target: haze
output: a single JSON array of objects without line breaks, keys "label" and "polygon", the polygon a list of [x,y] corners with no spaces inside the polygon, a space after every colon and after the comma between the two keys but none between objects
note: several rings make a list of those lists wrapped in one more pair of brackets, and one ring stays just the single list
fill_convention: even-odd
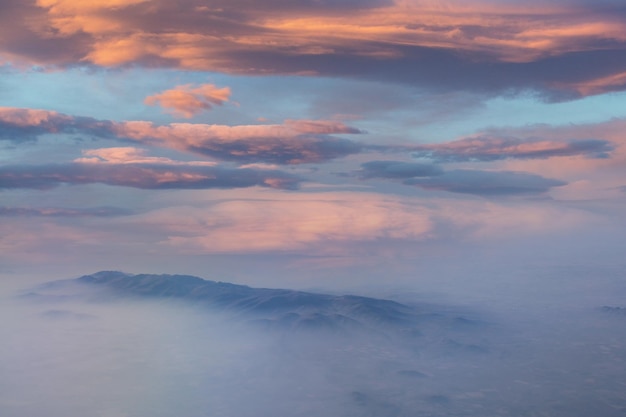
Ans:
[{"label": "haze", "polygon": [[[468,416],[619,416],[626,411],[623,331],[626,288],[626,113],[626,10],[618,1],[403,0],[247,1],[239,0],[0,0],[0,415],[12,417],[101,416]],[[168,299],[21,298],[42,284],[100,272],[121,271],[131,274],[181,274],[261,288],[281,288],[327,294],[352,294],[404,303],[444,321],[414,329],[419,341],[361,330],[349,334],[270,331],[211,308]],[[464,334],[445,325],[458,317],[482,324]],[[327,312],[308,312],[322,320]]]}]

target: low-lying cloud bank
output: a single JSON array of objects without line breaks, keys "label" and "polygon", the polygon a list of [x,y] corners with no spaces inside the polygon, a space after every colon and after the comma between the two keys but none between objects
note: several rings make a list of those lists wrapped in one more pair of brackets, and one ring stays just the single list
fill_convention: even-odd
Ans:
[{"label": "low-lying cloud bank", "polygon": [[[525,298],[528,294],[518,293],[517,306],[527,303],[526,310],[496,310],[466,303],[463,308],[404,295],[402,303],[369,298],[333,296],[235,286],[223,282],[205,286],[196,278],[181,276],[128,275],[104,272],[72,282],[57,282],[24,291],[19,297],[2,295],[0,336],[6,341],[1,344],[0,407],[3,416],[45,415],[49,417],[63,417],[79,415],[140,417],[182,415],[196,417],[207,415],[268,416],[272,415],[406,417],[415,415],[416,409],[425,414],[466,416],[538,414],[558,417],[619,416],[626,402],[621,385],[624,373],[622,315],[607,312],[591,298],[575,307],[560,299],[549,307]],[[358,304],[341,304],[343,311],[380,326],[367,327],[343,319],[339,330],[328,324],[339,319],[336,315],[321,317],[327,307],[324,300],[349,301]],[[307,317],[296,329],[285,319],[280,327],[267,327],[267,321],[254,318],[278,315],[282,308],[286,315]],[[203,296],[226,300],[232,294],[245,294],[243,299],[262,301],[255,303],[202,304]],[[114,292],[103,287],[106,273],[116,282]],[[385,320],[401,320],[400,326],[387,326]],[[402,315],[409,310],[417,314],[409,321]]]}]

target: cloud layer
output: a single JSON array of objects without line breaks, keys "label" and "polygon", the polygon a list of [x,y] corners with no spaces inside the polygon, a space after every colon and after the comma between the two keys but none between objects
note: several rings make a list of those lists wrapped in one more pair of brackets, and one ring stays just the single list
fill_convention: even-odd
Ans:
[{"label": "cloud layer", "polygon": [[405,180],[404,184],[418,186],[426,189],[447,191],[456,193],[471,194],[483,196],[491,196],[537,194],[544,193],[555,187],[568,184],[563,181],[545,178],[534,174],[519,172],[499,171],[495,172],[474,170],[452,170],[435,177],[425,178],[413,178]]},{"label": "cloud layer", "polygon": [[362,164],[360,170],[355,173],[362,179],[388,179],[403,180],[402,184],[418,186],[425,189],[446,191],[456,193],[470,194],[488,197],[495,196],[526,194],[538,194],[547,192],[553,187],[566,185],[566,182],[542,177],[538,175],[522,172],[469,170],[456,170],[444,171],[440,166],[425,164],[386,160],[388,161],[372,161]]},{"label": "cloud layer", "polygon": [[134,213],[129,210],[117,207],[102,207],[80,208],[44,207],[12,207],[0,206],[0,216],[13,217],[71,217],[113,217],[130,215]]},{"label": "cloud layer", "polygon": [[173,4],[165,0],[101,1],[84,4],[76,0],[39,0],[35,2],[3,2],[0,59],[14,63],[64,66],[83,65],[111,66],[140,65],[251,74],[282,73],[339,76],[399,81],[437,90],[463,90],[499,93],[530,89],[542,92],[552,99],[564,99],[626,89],[626,26],[624,9],[610,2],[570,1],[546,3],[531,1],[522,5],[505,1],[448,2],[388,0],[314,2],[307,0],[292,2],[265,0],[260,2],[212,0],[208,2],[185,0]]},{"label": "cloud layer", "polygon": [[146,121],[131,121],[119,122],[72,116],[52,111],[43,110],[11,108],[0,108],[0,139],[10,140],[16,142],[35,139],[43,134],[81,134],[89,137],[114,138],[144,143],[202,155],[221,160],[245,163],[263,162],[283,165],[322,162],[360,152],[362,147],[357,143],[350,140],[331,136],[335,134],[357,134],[361,131],[337,121],[311,120],[288,120],[278,125],[241,125],[237,126],[179,123],[159,125]]},{"label": "cloud layer", "polygon": [[438,144],[417,146],[413,156],[420,158],[426,158],[440,162],[494,161],[505,159],[541,159],[564,156],[584,156],[592,158],[605,158],[615,148],[609,140],[597,139],[551,140],[536,138],[523,138],[500,136],[474,136],[456,141]]},{"label": "cloud layer", "polygon": [[131,164],[66,163],[30,166],[26,165],[6,166],[0,167],[0,189],[18,189],[22,188],[44,190],[53,188],[63,184],[75,185],[99,183],[103,184],[144,189],[188,189],[237,188],[258,186],[282,189],[296,189],[300,180],[294,176],[277,170],[258,170],[247,168],[236,169],[213,166],[188,166],[149,163]]},{"label": "cloud layer", "polygon": [[403,179],[417,177],[428,177],[443,174],[443,169],[437,165],[386,160],[365,162],[361,166],[361,170],[357,172],[358,176],[363,179],[381,178],[392,179]]}]

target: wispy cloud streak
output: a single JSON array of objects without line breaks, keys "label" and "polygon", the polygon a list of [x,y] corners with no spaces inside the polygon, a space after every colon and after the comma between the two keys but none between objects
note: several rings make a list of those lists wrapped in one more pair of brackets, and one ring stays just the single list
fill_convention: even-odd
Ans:
[{"label": "wispy cloud streak", "polygon": [[86,134],[99,137],[112,137],[114,122],[86,117],[72,116],[54,111],[37,109],[6,107],[0,107],[0,140],[9,140],[15,142],[20,142],[34,140],[40,136],[46,134],[73,134],[77,133]]},{"label": "wispy cloud streak", "polygon": [[103,207],[81,208],[44,207],[14,207],[0,206],[0,216],[13,217],[67,217],[71,218],[78,217],[112,217],[125,216],[135,214],[130,210],[118,207]]},{"label": "wispy cloud streak", "polygon": [[417,186],[429,190],[436,190],[490,197],[512,195],[528,195],[545,193],[554,187],[563,186],[567,184],[563,181],[546,178],[539,175],[522,172],[500,171],[460,170],[451,170],[439,176],[426,178],[412,178],[404,180],[404,184]]},{"label": "wispy cloud streak", "polygon": [[425,158],[440,162],[493,161],[507,159],[541,159],[566,156],[584,156],[592,158],[606,158],[615,147],[609,140],[597,139],[551,140],[538,138],[522,138],[506,136],[479,135],[447,143],[415,146],[414,157]]},{"label": "wispy cloud streak", "polygon": [[81,134],[95,137],[124,139],[198,154],[221,160],[249,163],[263,162],[283,165],[322,162],[360,152],[362,148],[359,144],[350,140],[331,136],[335,134],[357,134],[361,131],[337,121],[311,120],[287,120],[283,124],[265,125],[242,125],[238,126],[178,123],[159,125],[146,121],[131,121],[119,122],[82,117],[77,117],[51,111],[43,110],[8,108],[0,108],[0,139],[16,141],[32,140],[44,134]]},{"label": "wispy cloud streak", "polygon": [[374,179],[401,180],[403,184],[415,186],[425,189],[490,197],[513,195],[536,194],[544,193],[555,187],[566,185],[564,181],[546,178],[539,175],[523,172],[471,170],[453,170],[447,171],[436,165],[396,161],[371,161],[361,165],[361,169],[355,173],[360,178],[366,180]]},{"label": "wispy cloud streak", "polygon": [[219,188],[223,189],[259,186],[281,189],[296,189],[300,180],[291,174],[274,170],[236,169],[211,166],[180,166],[168,164],[114,164],[70,163],[29,166],[0,166],[0,189],[15,189],[24,188],[44,190],[53,188],[63,184],[76,185],[97,183],[145,189],[206,189]]}]

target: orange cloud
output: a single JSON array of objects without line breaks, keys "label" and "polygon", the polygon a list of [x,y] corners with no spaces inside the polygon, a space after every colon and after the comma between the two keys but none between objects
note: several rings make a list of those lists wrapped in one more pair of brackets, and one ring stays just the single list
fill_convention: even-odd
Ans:
[{"label": "orange cloud", "polygon": [[45,110],[7,107],[0,107],[0,121],[7,124],[17,127],[40,127],[47,130],[51,133],[58,131],[56,126],[64,122],[67,123],[72,121],[72,117],[58,113],[59,112]]},{"label": "orange cloud", "polygon": [[[168,0],[103,0],[84,2],[76,0],[39,0],[36,7],[12,5],[17,16],[1,33],[7,39],[0,49],[1,60],[42,64],[119,66],[133,64],[155,65],[197,70],[261,74],[274,73],[338,75],[413,82],[421,85],[498,92],[530,88],[549,91],[562,98],[625,89],[621,78],[626,66],[622,56],[626,47],[626,24],[620,10],[613,10],[602,2],[581,2],[546,5],[536,1],[523,3],[486,1],[366,0],[359,2],[258,2],[210,0],[199,7],[197,1],[179,1],[174,8]],[[30,48],[22,48],[27,40]]]},{"label": "orange cloud", "polygon": [[147,97],[143,102],[148,105],[159,105],[174,115],[179,117],[190,118],[203,111],[212,109],[216,105],[221,105],[229,100],[231,90],[227,87],[219,88],[211,84],[206,84],[195,87],[190,84],[177,86],[173,89],[164,91],[160,93]]},{"label": "orange cloud", "polygon": [[[125,30],[123,20],[109,17],[107,12],[117,12],[139,4],[148,2],[151,0],[92,0],[88,1],[72,0],[36,0],[37,6],[47,10],[49,20],[48,24],[54,29],[55,36],[67,36],[83,32],[95,34],[100,33],[118,33]],[[54,32],[48,32],[50,36]]]},{"label": "orange cloud", "polygon": [[218,159],[250,163],[296,164],[322,162],[360,152],[363,146],[349,140],[335,137],[330,134],[358,134],[362,131],[337,121],[301,120],[287,120],[284,124],[264,125],[244,125],[236,126],[181,123],[174,123],[166,125],[157,125],[147,121],[118,122],[71,116],[50,111],[13,108],[0,108],[0,139],[26,140],[48,133],[79,133],[109,138],[128,139],[144,143],[208,156]]},{"label": "orange cloud", "polygon": [[[455,141],[438,144],[414,146],[415,156],[428,158],[441,162],[490,161],[505,159],[541,159],[564,156],[573,156],[580,155],[593,158],[605,158],[615,148],[610,141],[603,139],[547,139],[543,135],[522,138],[513,136],[505,130],[499,134],[494,129],[494,134],[486,133],[472,136]],[[573,134],[581,135],[577,131]]]},{"label": "orange cloud", "polygon": [[113,147],[111,148],[105,148],[85,150],[82,151],[83,157],[75,159],[74,162],[79,163],[99,163],[122,164],[163,164],[170,165],[209,166],[215,166],[216,163],[208,161],[191,161],[187,162],[177,161],[164,157],[156,157],[146,156],[146,150],[133,147]]},{"label": "orange cloud", "polygon": [[117,136],[184,151],[188,151],[225,160],[238,160],[244,162],[263,162],[283,164],[295,164],[321,162],[359,152],[362,148],[357,144],[347,140],[328,136],[329,133],[359,133],[357,129],[351,128],[340,122],[328,121],[288,121],[282,125],[248,125],[238,126],[174,123],[164,126],[157,126],[147,121],[116,123],[114,130]]},{"label": "orange cloud", "polygon": [[585,96],[601,94],[613,91],[623,90],[626,86],[626,71],[619,73],[610,75],[581,82],[575,82],[568,85],[561,83],[555,83],[555,86],[562,88],[566,88],[574,90],[582,96]]}]

